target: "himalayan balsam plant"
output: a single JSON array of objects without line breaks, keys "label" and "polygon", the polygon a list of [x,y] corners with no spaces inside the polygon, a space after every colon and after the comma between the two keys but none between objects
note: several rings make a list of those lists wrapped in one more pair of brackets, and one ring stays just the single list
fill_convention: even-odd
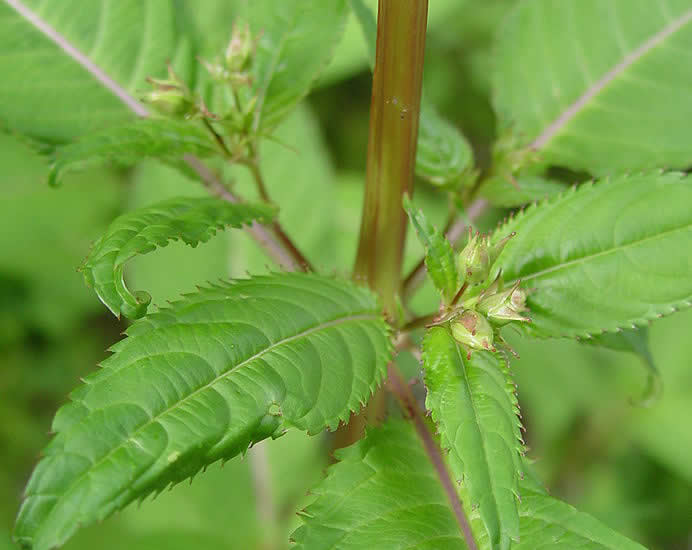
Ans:
[{"label": "himalayan balsam plant", "polygon": [[[54,417],[53,434],[27,484],[13,535],[22,547],[46,550],[60,546],[80,529],[197,474],[216,461],[238,460],[253,444],[297,429],[312,434],[336,430],[335,458],[287,545],[297,549],[635,549],[643,547],[548,494],[534,472],[524,442],[519,400],[509,367],[514,352],[505,337],[512,330],[532,339],[571,338],[617,349],[647,350],[640,327],[692,304],[692,184],[684,171],[692,165],[692,8],[688,0],[522,0],[497,30],[491,68],[498,137],[488,166],[475,164],[472,149],[460,132],[430,105],[422,87],[428,0],[379,0],[377,16],[364,0],[252,0],[238,3],[235,20],[226,21],[227,47],[213,56],[201,54],[205,36],[185,18],[194,3],[155,1],[4,0],[0,5],[4,54],[23,57],[24,70],[2,74],[0,111],[4,126],[49,157],[49,183],[59,187],[66,173],[103,162],[129,167],[146,158],[158,159],[209,190],[206,197],[168,199],[117,217],[92,247],[79,271],[112,315],[132,320],[125,337],[110,348],[111,355],[73,392]],[[333,54],[349,16],[357,18],[374,68],[365,189],[355,266],[321,274],[282,226],[282,204],[273,203],[263,166],[262,147],[315,84]],[[127,261],[178,240],[193,246],[230,227],[249,233],[274,265],[270,274],[210,283],[168,305],[154,307],[148,292],[128,288]],[[450,200],[448,227],[438,229],[415,203],[414,181],[424,181]],[[426,256],[410,274],[402,275],[402,254],[408,225],[424,246]],[[415,391],[395,359],[403,349],[420,357],[425,393]],[[414,315],[410,300],[427,277],[439,293],[439,309]],[[481,213],[504,208],[507,215],[491,232],[476,226]],[[330,216],[330,204],[301,204],[305,217]],[[256,188],[247,193],[232,183],[239,170],[251,175]],[[580,179],[570,188],[555,177],[557,168]],[[145,39],[129,22],[148,20]],[[281,185],[291,188],[293,173],[283,173]],[[299,140],[283,145],[301,150]]]}]

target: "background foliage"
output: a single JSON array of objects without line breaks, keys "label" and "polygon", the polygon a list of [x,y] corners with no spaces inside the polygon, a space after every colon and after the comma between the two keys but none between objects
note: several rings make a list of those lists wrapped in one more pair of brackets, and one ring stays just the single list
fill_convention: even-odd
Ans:
[{"label": "background foliage", "polygon": [[[76,272],[90,247],[116,215],[175,196],[204,196],[200,184],[187,180],[163,164],[150,160],[131,168],[93,168],[65,175],[59,192],[46,186],[48,167],[42,159],[14,135],[0,135],[0,353],[3,357],[0,380],[0,548],[13,548],[8,538],[23,487],[40,449],[46,445],[51,418],[70,390],[106,356],[105,350],[127,326],[106,312]],[[508,335],[522,359],[513,362],[513,376],[518,384],[531,457],[552,494],[599,518],[602,522],[656,550],[684,550],[692,537],[692,431],[688,428],[692,412],[692,311],[657,321],[648,332],[653,361],[660,370],[665,390],[649,409],[632,407],[647,383],[646,367],[638,356],[562,341],[535,342]],[[369,96],[368,52],[354,17],[350,14],[343,39],[317,90],[279,125],[277,138],[297,145],[298,153],[277,143],[265,144],[263,166],[271,195],[282,205],[282,220],[315,265],[327,272],[349,266],[355,253],[362,188]],[[293,512],[310,502],[305,492],[320,478],[325,465],[326,439],[292,432],[268,445],[263,444],[272,488],[269,501],[256,497],[250,461],[246,458],[211,467],[206,474],[78,534],[65,548],[186,548],[193,543],[209,549],[280,548],[299,522]],[[491,36],[516,1],[512,0],[432,1],[425,75],[426,98],[467,137],[481,166],[487,165],[496,125],[490,79]],[[193,251],[178,241],[126,264],[130,288],[151,290],[153,304],[162,305],[201,282],[268,270],[267,261],[242,232],[220,233]],[[174,29],[191,23],[204,30],[197,45],[203,56],[212,56],[224,47],[235,7],[233,2],[206,1],[183,17],[175,12],[139,14],[138,2],[119,2],[115,17],[150,26],[105,35],[125,45],[117,59],[134,58],[140,50],[139,36],[158,36],[138,74],[126,75],[133,90],[141,87],[145,75],[157,73],[173,51],[177,68],[192,71],[188,44],[176,38]],[[48,120],[40,138],[65,139],[67,122],[74,136],[90,128],[85,117],[66,121],[54,114],[42,95],[34,102],[41,110],[14,112],[13,126]],[[60,92],[80,100],[73,114],[100,106],[113,121],[124,115],[120,105],[81,89]],[[414,200],[439,227],[445,221],[446,203],[421,180]],[[11,105],[36,75],[15,69],[0,88],[0,103]],[[435,306],[436,292],[427,286],[413,304],[422,313]],[[407,242],[407,268],[423,253],[415,238]],[[305,217],[304,203],[331,204],[330,210]],[[490,229],[505,213],[498,209],[487,214],[481,222]],[[540,197],[550,193],[550,182],[534,182]],[[558,174],[552,185],[574,182],[573,174]],[[528,113],[522,122],[531,134],[537,123]],[[274,531],[265,529],[267,516],[279,519]],[[90,38],[77,19],[73,24],[87,42]],[[686,129],[678,126],[671,142],[676,144]],[[20,35],[21,44],[35,44],[33,36]],[[107,44],[100,44],[105,56],[114,54]],[[677,65],[664,59],[651,59],[650,63]],[[626,37],[632,32],[630,22],[623,22]],[[251,187],[241,174],[237,185]],[[557,141],[549,154],[560,155]],[[515,18],[536,16],[519,11]],[[672,70],[670,79],[685,77]],[[110,67],[116,75],[126,68]]]}]

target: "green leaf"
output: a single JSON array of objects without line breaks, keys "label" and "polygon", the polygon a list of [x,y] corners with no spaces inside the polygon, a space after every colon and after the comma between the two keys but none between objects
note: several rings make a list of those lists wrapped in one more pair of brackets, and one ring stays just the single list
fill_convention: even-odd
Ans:
[{"label": "green leaf", "polygon": [[546,337],[584,337],[639,325],[692,304],[692,259],[687,252],[692,238],[692,186],[690,178],[682,174],[651,172],[630,176],[620,176],[594,184],[587,184],[541,204],[531,206],[501,227],[494,235],[494,241],[514,230],[518,234],[507,245],[497,260],[492,277],[500,267],[508,284],[520,278],[529,293],[527,303],[533,323],[524,326],[531,334]]},{"label": "green leaf", "polygon": [[426,407],[432,411],[433,420],[438,424],[442,449],[449,449],[449,460],[453,473],[468,491],[471,505],[478,508],[488,533],[492,549],[508,549],[511,539],[519,540],[518,485],[522,470],[521,459],[522,448],[517,401],[505,359],[489,352],[474,352],[468,359],[447,328],[435,326],[427,332],[423,345],[423,361],[427,389]]},{"label": "green leaf", "polygon": [[284,0],[277,2],[270,0],[255,0],[245,3],[243,14],[253,33],[260,36],[257,52],[253,62],[253,80],[252,93],[257,95],[257,104],[254,124],[256,129],[270,130],[293,109],[302,98],[306,96],[320,74],[329,62],[342,35],[348,12],[347,0],[322,0],[318,2],[305,2],[301,0]]},{"label": "green leaf", "polygon": [[[467,548],[437,477],[411,425],[400,420],[390,420],[381,428],[370,430],[366,438],[348,448],[338,452],[340,462],[330,468],[326,479],[313,491],[317,499],[300,514],[304,523],[293,535],[297,550],[361,550],[366,547],[381,550],[396,550],[404,548],[418,548],[428,550],[463,550]],[[521,542],[512,544],[513,550],[636,550],[645,550],[641,546],[616,533],[593,518],[555,499],[523,487],[519,513]],[[477,511],[470,511],[467,504],[467,511],[479,550],[491,549]],[[461,500],[466,503],[464,490],[459,488]]]},{"label": "green leaf", "polygon": [[150,118],[136,121],[128,124],[107,129],[101,132],[85,136],[74,143],[58,147],[54,154],[54,160],[49,177],[49,183],[57,186],[66,172],[108,162],[113,162],[124,165],[133,165],[146,158],[156,158],[176,165],[184,154],[191,154],[201,157],[209,157],[220,153],[216,145],[208,133],[194,123],[169,119]]},{"label": "green leaf", "polygon": [[[461,133],[452,125],[440,116],[432,105],[427,102],[424,94],[421,105],[416,160],[415,174],[435,185],[457,187],[467,182],[465,178],[471,178],[474,159],[470,145]],[[367,46],[371,69],[374,65],[377,27],[373,12],[362,0],[350,0],[352,8],[360,24]]]},{"label": "green leaf", "polygon": [[494,206],[508,208],[520,206],[554,196],[566,190],[566,185],[557,181],[548,180],[538,176],[523,176],[518,178],[515,185],[504,178],[499,177],[490,179],[483,183],[479,191],[479,195],[487,200]]},{"label": "green leaf", "polygon": [[96,0],[85,3],[79,0],[11,0],[0,3],[0,48],[3,52],[0,68],[4,82],[0,90],[0,118],[13,130],[50,142],[61,142],[132,117],[132,113],[145,114],[147,110],[133,97],[136,92],[146,88],[145,78],[165,72],[166,61],[179,59],[188,66],[192,57],[188,42],[181,30],[174,2],[140,2],[136,0],[109,1]]},{"label": "green leaf", "polygon": [[526,147],[539,151],[544,162],[599,174],[628,170],[662,167],[685,169],[692,163],[692,152],[684,145],[692,140],[692,128],[688,123],[692,113],[692,96],[687,92],[692,77],[692,66],[687,60],[692,33],[692,10],[687,0],[677,0],[654,3],[613,0],[605,2],[598,0],[529,0],[520,2],[502,29],[496,56],[495,105],[503,126],[510,126]]},{"label": "green leaf", "polygon": [[273,217],[274,209],[267,205],[233,204],[214,198],[184,198],[171,199],[130,212],[119,217],[110,225],[105,235],[95,242],[81,269],[88,285],[92,286],[103,303],[118,317],[121,313],[128,317],[136,318],[144,315],[151,298],[146,292],[131,293],[123,282],[123,265],[134,256],[147,253],[166,245],[172,240],[180,240],[194,247],[201,242],[205,242],[225,226],[238,227],[256,220],[265,221]]},{"label": "green leaf", "polygon": [[404,207],[417,234],[419,239],[425,248],[425,263],[430,277],[446,303],[451,303],[460,287],[460,277],[457,270],[456,256],[450,243],[427,219],[421,210],[415,208],[407,194],[404,198]]},{"label": "green leaf", "polygon": [[249,445],[293,427],[312,433],[334,428],[365,402],[385,375],[390,354],[389,332],[374,294],[351,283],[314,275],[285,274],[223,283],[206,288],[134,323],[127,331],[128,337],[112,347],[114,354],[71,395],[71,402],[58,411],[52,427],[56,434],[31,477],[17,521],[15,535],[20,543],[38,550],[47,550],[66,541],[79,527],[100,520],[128,504],[196,474],[201,468],[218,460],[226,460],[246,450]]}]

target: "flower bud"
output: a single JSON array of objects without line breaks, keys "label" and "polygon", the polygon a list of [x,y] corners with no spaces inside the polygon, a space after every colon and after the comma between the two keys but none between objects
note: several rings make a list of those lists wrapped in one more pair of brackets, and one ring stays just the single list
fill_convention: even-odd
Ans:
[{"label": "flower bud", "polygon": [[459,268],[465,279],[469,284],[476,284],[482,282],[488,277],[490,269],[490,259],[488,249],[487,237],[483,236],[478,233],[474,235],[471,229],[469,231],[469,241],[459,255]]},{"label": "flower bud", "polygon": [[461,344],[471,349],[482,350],[494,350],[493,343],[494,336],[492,327],[484,316],[477,312],[472,310],[466,310],[451,323],[451,329],[453,337]]},{"label": "flower bud", "polygon": [[477,306],[479,311],[483,312],[491,321],[498,325],[503,325],[514,320],[524,322],[528,322],[531,320],[521,315],[521,312],[526,310],[525,304],[526,298],[525,292],[519,288],[520,281],[516,282],[513,287],[498,293],[497,279],[486,291],[481,297]]},{"label": "flower bud", "polygon": [[224,57],[226,67],[230,72],[235,73],[247,70],[250,66],[257,42],[252,38],[249,26],[247,23],[242,27],[234,23],[230,41],[226,49]]},{"label": "flower bud", "polygon": [[143,95],[142,101],[149,104],[153,107],[160,113],[168,116],[177,117],[184,117],[195,111],[194,103],[187,98],[184,93],[178,90],[170,89],[168,90],[154,90]]}]

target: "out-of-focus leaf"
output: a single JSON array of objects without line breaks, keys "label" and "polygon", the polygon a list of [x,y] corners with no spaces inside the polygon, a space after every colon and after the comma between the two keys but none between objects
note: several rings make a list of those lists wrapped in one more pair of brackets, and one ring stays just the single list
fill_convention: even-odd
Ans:
[{"label": "out-of-focus leaf", "polygon": [[124,283],[123,271],[125,263],[134,256],[144,254],[166,245],[172,240],[181,240],[192,247],[206,241],[226,226],[237,227],[256,221],[269,221],[276,211],[271,206],[227,202],[216,198],[196,198],[182,197],[168,200],[122,215],[112,223],[105,234],[94,244],[90,253],[81,268],[88,286],[92,286],[103,303],[118,317],[121,313],[128,317],[137,318],[144,315],[152,297],[142,290],[132,294]]},{"label": "out-of-focus leaf", "polygon": [[566,186],[560,182],[548,180],[537,176],[521,176],[514,184],[504,178],[497,177],[484,182],[480,189],[479,194],[493,205],[499,207],[511,208],[552,197],[566,190]]},{"label": "out-of-focus leaf", "polygon": [[522,474],[521,455],[522,449],[517,400],[505,360],[489,352],[475,352],[467,359],[447,327],[434,327],[427,332],[423,345],[423,361],[427,389],[426,408],[432,411],[433,420],[438,424],[442,448],[449,449],[449,461],[456,479],[460,481],[468,492],[473,507],[477,507],[489,536],[490,549],[509,549],[510,539],[519,540],[519,518],[518,514],[519,480]]},{"label": "out-of-focus leaf", "polygon": [[408,196],[404,198],[404,207],[415,230],[419,239],[425,248],[425,263],[430,276],[446,303],[451,303],[460,286],[460,277],[458,273],[456,256],[452,247],[448,240],[430,223],[421,210],[415,209]]},{"label": "out-of-focus leaf", "polygon": [[563,0],[528,0],[520,2],[498,35],[495,81],[495,105],[503,124],[511,127],[524,146],[539,151],[544,162],[599,174],[658,167],[685,169],[692,165],[692,150],[684,145],[692,141],[692,128],[688,122],[692,114],[692,98],[687,90],[692,77],[692,64],[686,62],[692,37],[692,8],[688,0],[669,0],[655,3],[639,0]]},{"label": "out-of-focus leaf", "polygon": [[125,166],[133,165],[146,158],[155,158],[177,164],[185,154],[192,154],[202,158],[221,153],[208,132],[199,127],[195,123],[168,119],[151,118],[104,130],[98,133],[87,135],[75,142],[57,148],[54,154],[53,164],[49,176],[49,184],[58,185],[65,174],[73,170],[80,170],[90,166],[111,162]]},{"label": "out-of-focus leaf", "polygon": [[649,172],[631,176],[620,176],[594,184],[587,184],[538,205],[530,206],[500,228],[492,237],[495,241],[514,230],[517,234],[506,246],[496,262],[491,278],[501,269],[508,284],[520,278],[528,294],[527,303],[533,323],[524,326],[531,334],[548,337],[582,337],[638,326],[692,304],[692,258],[687,252],[692,235],[692,180],[684,174]]},{"label": "out-of-focus leaf", "polygon": [[146,87],[145,77],[165,72],[166,61],[178,58],[192,58],[192,51],[179,23],[173,1],[141,2],[137,0],[108,1],[96,0],[85,3],[78,0],[11,0],[0,4],[0,48],[4,54],[0,66],[3,76],[3,84],[0,88],[0,122],[4,122],[13,130],[50,142],[63,142],[97,129],[126,120],[143,109],[134,98],[136,93]]},{"label": "out-of-focus leaf", "polygon": [[315,275],[285,274],[237,281],[206,288],[138,321],[127,330],[128,337],[111,348],[114,354],[71,395],[72,401],[58,412],[52,428],[56,434],[29,481],[14,534],[24,545],[43,550],[62,544],[81,526],[103,519],[129,503],[196,474],[203,466],[238,455],[254,442],[279,434],[288,426],[315,433],[327,427],[334,428],[367,399],[385,374],[390,355],[389,332],[374,294],[355,285]]}]

